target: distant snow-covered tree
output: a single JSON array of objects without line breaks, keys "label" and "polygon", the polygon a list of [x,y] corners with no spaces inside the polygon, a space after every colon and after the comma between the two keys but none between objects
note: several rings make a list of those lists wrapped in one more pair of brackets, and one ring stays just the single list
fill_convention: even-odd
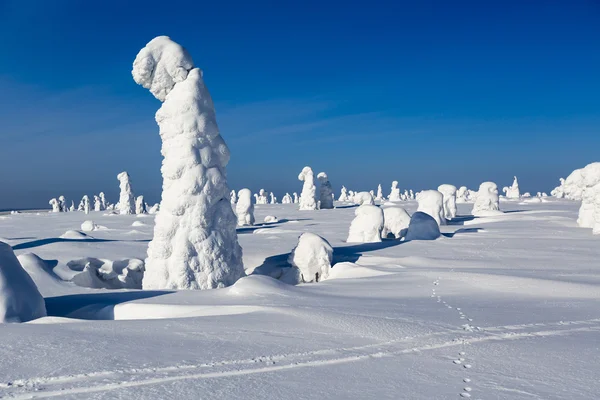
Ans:
[{"label": "distant snow-covered tree", "polygon": [[66,199],[65,196],[62,195],[58,197],[59,207],[60,212],[66,212],[68,211],[68,207],[66,203]]},{"label": "distant snow-covered tree", "polygon": [[436,190],[424,190],[417,195],[418,207],[417,211],[425,213],[429,215],[434,218],[438,225],[446,225],[446,221],[443,208],[443,194]]},{"label": "distant snow-covered tree", "polygon": [[255,221],[254,214],[254,206],[252,202],[252,194],[249,189],[243,188],[238,193],[238,200],[236,204],[237,226],[249,226],[254,225]]},{"label": "distant snow-covered tree", "polygon": [[480,187],[475,200],[472,213],[475,216],[481,216],[492,215],[500,213],[498,189],[497,185],[492,182],[483,182]]},{"label": "distant snow-covered tree", "polygon": [[233,207],[235,207],[235,205],[237,202],[237,192],[235,190],[231,190],[230,195],[230,202]]},{"label": "distant snow-covered tree", "polygon": [[94,196],[94,211],[102,211],[102,204],[99,196],[95,195]]},{"label": "distant snow-covered tree", "polygon": [[135,213],[139,215],[142,214],[147,214],[146,204],[145,204],[143,195],[141,195],[136,198],[135,207]]},{"label": "distant snow-covered tree", "polygon": [[299,198],[297,193],[295,191],[293,194],[293,202],[294,204],[298,204],[299,202]]},{"label": "distant snow-covered tree", "polygon": [[377,189],[376,200],[380,201],[384,200],[384,198],[381,184],[379,184]]},{"label": "distant snow-covered tree", "polygon": [[49,202],[52,208],[52,212],[58,213],[59,211],[60,213],[60,206],[58,201],[56,198],[52,198]]},{"label": "distant snow-covered tree", "polygon": [[338,201],[342,202],[346,202],[350,200],[349,199],[347,189],[345,186],[342,186],[341,192],[339,197],[338,200]]},{"label": "distant snow-covered tree", "polygon": [[302,281],[307,283],[312,282],[318,282],[327,278],[331,269],[331,265],[333,258],[333,249],[329,243],[323,238],[315,234],[308,232],[304,232],[299,238],[298,243],[288,257],[288,262],[294,267],[299,269]]},{"label": "distant snow-covered tree", "polygon": [[382,241],[381,236],[384,226],[384,215],[382,209],[374,205],[366,204],[358,207],[355,211],[355,218],[351,223],[347,240],[348,243],[363,243],[380,242]]},{"label": "distant snow-covered tree", "polygon": [[333,192],[332,186],[330,182],[326,173],[325,172],[321,172],[316,176],[320,183],[320,209],[333,209],[334,207],[332,194]]},{"label": "distant snow-covered tree", "polygon": [[271,192],[270,195],[270,204],[276,204],[277,202],[277,198],[275,197],[273,192]]},{"label": "distant snow-covered tree", "polygon": [[130,177],[128,173],[124,171],[118,174],[117,177],[120,183],[120,195],[119,202],[117,207],[121,215],[122,214],[132,214],[134,210],[134,197],[130,181]]},{"label": "distant snow-covered tree", "polygon": [[306,165],[301,172],[298,177],[299,180],[304,182],[302,191],[300,197],[300,210],[317,210],[316,191],[316,187],[314,181],[314,175],[312,169]]},{"label": "distant snow-covered tree", "polygon": [[400,190],[398,187],[398,181],[393,181],[392,184],[390,194],[387,198],[391,201],[399,201],[401,200],[400,195]]},{"label": "distant snow-covered tree", "polygon": [[282,199],[282,204],[289,204],[293,203],[293,200],[289,193],[286,193]]},{"label": "distant snow-covered tree", "polygon": [[448,184],[443,184],[438,187],[438,191],[443,194],[443,203],[444,217],[450,220],[456,217],[457,212],[456,199],[456,195],[457,189],[455,186]]},{"label": "distant snow-covered tree", "polygon": [[100,192],[99,195],[101,206],[101,210],[105,210],[108,208],[108,204],[106,200],[104,192]]}]

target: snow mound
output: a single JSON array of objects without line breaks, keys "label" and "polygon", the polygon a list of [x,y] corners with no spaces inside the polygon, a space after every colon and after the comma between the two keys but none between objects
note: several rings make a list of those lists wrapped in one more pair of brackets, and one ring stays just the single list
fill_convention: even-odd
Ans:
[{"label": "snow mound", "polygon": [[84,258],[67,262],[67,266],[71,271],[80,272],[71,277],[71,281],[79,286],[98,289],[102,288],[107,289],[142,289],[142,280],[145,268],[143,261],[138,259],[128,259],[112,261],[111,260],[91,258]]},{"label": "snow mound", "polygon": [[302,282],[317,282],[328,278],[333,256],[333,249],[327,240],[315,234],[308,232],[304,232],[299,238],[297,246],[293,249],[288,259],[289,264],[299,269]]},{"label": "snow mound", "polygon": [[274,295],[287,296],[292,287],[289,285],[281,281],[266,275],[250,275],[239,279],[234,285],[226,289],[228,294],[239,296],[255,296]]},{"label": "snow mound", "polygon": [[374,205],[365,204],[357,208],[355,212],[355,217],[350,226],[348,237],[346,241],[349,243],[360,243],[381,242],[381,236],[384,226],[384,215],[382,209]]},{"label": "snow mound", "polygon": [[342,279],[363,278],[379,276],[393,274],[390,272],[380,271],[353,263],[349,262],[341,262],[335,264],[332,268],[329,274],[329,279]]},{"label": "snow mound", "polygon": [[12,247],[5,243],[0,242],[0,323],[11,322],[24,322],[47,316],[44,299],[38,290],[33,280],[23,268],[13,252]]},{"label": "snow mound", "polygon": [[406,240],[435,240],[441,236],[439,226],[433,217],[426,213],[422,212],[415,212],[411,218],[406,236]]},{"label": "snow mound", "polygon": [[395,238],[400,238],[404,236],[409,225],[411,217],[405,209],[400,207],[383,207],[384,221],[384,227],[382,233],[382,238],[387,238],[388,234],[393,234]]},{"label": "snow mound", "polygon": [[60,236],[61,239],[80,240],[90,239],[90,236],[80,231],[74,230],[69,230]]},{"label": "snow mound", "polygon": [[52,269],[48,262],[42,259],[34,253],[28,253],[17,256],[17,258],[23,268],[30,276],[43,296],[51,296],[65,293],[65,288],[69,287],[68,283],[63,281]]},{"label": "snow mound", "polygon": [[140,221],[134,221],[131,226],[136,227],[146,226],[146,224]]},{"label": "snow mound", "polygon": [[269,215],[265,217],[264,220],[265,223],[274,223],[278,222],[278,217]]},{"label": "snow mound", "polygon": [[84,221],[81,225],[81,230],[85,232],[90,232],[98,229],[97,225],[92,221],[90,220],[86,220],[88,221]]}]

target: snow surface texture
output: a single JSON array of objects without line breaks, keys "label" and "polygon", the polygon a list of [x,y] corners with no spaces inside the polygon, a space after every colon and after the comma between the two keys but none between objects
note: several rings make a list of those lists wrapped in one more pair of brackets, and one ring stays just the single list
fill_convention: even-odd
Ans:
[{"label": "snow surface texture", "polygon": [[300,195],[300,202],[299,209],[304,211],[308,209],[308,211],[317,209],[316,194],[316,187],[314,181],[314,177],[312,169],[306,165],[301,172],[298,177],[299,180],[304,182],[302,191]]},{"label": "snow surface texture", "polygon": [[501,214],[499,203],[499,198],[497,185],[492,182],[483,182],[480,187],[475,200],[472,212],[472,216],[488,216]]},{"label": "snow surface texture", "polygon": [[406,236],[406,231],[410,223],[411,218],[407,211],[404,208],[392,206],[392,207],[383,207],[384,221],[384,227],[382,233],[382,238],[387,238],[389,234],[393,234],[395,238],[400,238]]},{"label": "snow surface texture", "polygon": [[359,192],[354,194],[353,198],[353,202],[356,204],[361,205],[367,204],[368,205],[374,205],[375,203],[373,195],[369,192]]},{"label": "snow surface texture", "polygon": [[355,212],[355,217],[350,226],[347,241],[349,243],[366,243],[381,242],[381,236],[384,226],[384,215],[382,209],[374,205],[366,204],[358,207]]},{"label": "snow surface texture", "polygon": [[455,186],[447,184],[443,184],[438,187],[438,191],[443,194],[443,205],[444,215],[446,219],[450,220],[456,217],[457,210],[456,199],[457,188]]},{"label": "snow surface texture", "polygon": [[401,199],[400,194],[400,190],[398,187],[398,181],[393,181],[392,183],[390,195],[388,196],[388,200],[393,201],[400,201]]},{"label": "snow surface texture", "polygon": [[325,172],[321,172],[316,176],[320,183],[320,209],[334,209],[333,198],[333,190],[330,182],[326,173]]},{"label": "snow surface texture", "polygon": [[0,242],[0,323],[13,322],[24,322],[28,321],[46,316],[46,310],[44,300],[31,277],[22,267],[15,255],[11,246],[3,242]]},{"label": "snow surface texture", "polygon": [[163,164],[161,170],[163,177],[163,188],[160,212],[156,216],[154,237],[149,246],[143,285],[144,289],[208,289],[229,286],[243,276],[242,250],[238,242],[236,230],[236,218],[231,207],[226,177],[226,168],[230,155],[229,150],[219,133],[212,99],[204,83],[201,70],[194,67],[191,57],[182,47],[164,35],[149,42],[138,54],[134,62],[132,74],[137,83],[149,89],[153,95],[164,102],[156,114],[162,141]]},{"label": "snow surface texture", "polygon": [[417,195],[418,207],[418,211],[428,214],[436,221],[438,225],[446,225],[446,221],[444,213],[444,207],[443,194],[436,190],[426,190],[421,192]]},{"label": "snow surface texture", "polygon": [[410,222],[405,239],[408,240],[434,240],[441,237],[440,228],[436,220],[428,214],[423,212],[418,211],[413,214],[410,220]]},{"label": "snow surface texture", "polygon": [[240,190],[238,194],[238,200],[236,205],[237,225],[240,226],[250,226],[254,225],[255,221],[254,212],[254,206],[252,202],[252,194],[250,190],[246,188]]},{"label": "snow surface texture", "polygon": [[329,243],[323,238],[318,235],[309,232],[305,232],[299,237],[297,246],[292,251],[287,261],[294,267],[299,269],[302,281],[307,283],[320,281],[328,278],[333,258],[333,249]]},{"label": "snow surface texture", "polygon": [[119,202],[117,208],[121,214],[132,214],[134,211],[134,197],[130,182],[130,178],[128,173],[124,171],[118,174],[117,177],[120,183],[120,195]]}]

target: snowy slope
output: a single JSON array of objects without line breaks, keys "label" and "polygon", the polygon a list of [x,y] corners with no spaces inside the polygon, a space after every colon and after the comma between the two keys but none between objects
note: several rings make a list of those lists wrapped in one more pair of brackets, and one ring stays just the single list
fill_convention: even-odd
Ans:
[{"label": "snowy slope", "polygon": [[[539,204],[500,203],[503,215],[472,219],[470,204],[458,204],[458,219],[440,228],[444,236],[434,241],[401,242],[394,240],[365,244],[345,244],[355,207],[338,203],[339,209],[300,212],[294,204],[258,205],[255,210],[257,222],[275,214],[280,222],[237,229],[247,272],[271,272],[286,261],[301,232],[313,232],[327,239],[334,249],[334,262],[344,262],[339,271],[332,269],[331,278],[320,283],[289,286],[266,276],[250,275],[227,289],[182,292],[86,289],[42,275],[49,265],[62,274],[70,261],[91,258],[106,260],[144,259],[153,228],[153,218],[130,215],[105,215],[101,212],[9,215],[0,220],[0,239],[12,245],[17,255],[34,253],[45,262],[34,277],[46,299],[48,317],[24,324],[0,324],[0,398],[169,398],[192,399],[456,399],[463,395],[478,399],[596,399],[600,390],[598,366],[600,327],[600,237],[576,226],[578,202],[551,199]],[[78,230],[82,222],[90,219],[107,229],[91,232],[88,239],[59,239],[67,230]],[[412,214],[417,202],[400,202]],[[134,221],[143,221],[145,225],[132,227]]]}]

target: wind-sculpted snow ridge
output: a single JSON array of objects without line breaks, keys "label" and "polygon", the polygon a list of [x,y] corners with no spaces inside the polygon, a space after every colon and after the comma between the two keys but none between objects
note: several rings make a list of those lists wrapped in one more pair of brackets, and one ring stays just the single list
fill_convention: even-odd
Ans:
[{"label": "wind-sculpted snow ridge", "polygon": [[25,271],[16,257],[10,245],[0,241],[0,323],[13,322],[24,322],[39,318],[46,316],[46,310],[44,300],[34,282],[27,272]]},{"label": "wind-sculpted snow ridge", "polygon": [[194,66],[191,58],[184,48],[164,35],[149,42],[138,54],[134,62],[132,74],[135,81],[147,89],[163,103],[156,115],[162,141],[163,164],[161,170],[163,178],[163,188],[160,211],[157,215],[153,239],[149,244],[143,283],[144,289],[208,289],[229,286],[245,274],[242,259],[242,250],[238,243],[236,228],[236,218],[231,207],[226,175],[226,166],[229,162],[230,152],[219,132],[212,99],[203,79],[202,71]]}]

